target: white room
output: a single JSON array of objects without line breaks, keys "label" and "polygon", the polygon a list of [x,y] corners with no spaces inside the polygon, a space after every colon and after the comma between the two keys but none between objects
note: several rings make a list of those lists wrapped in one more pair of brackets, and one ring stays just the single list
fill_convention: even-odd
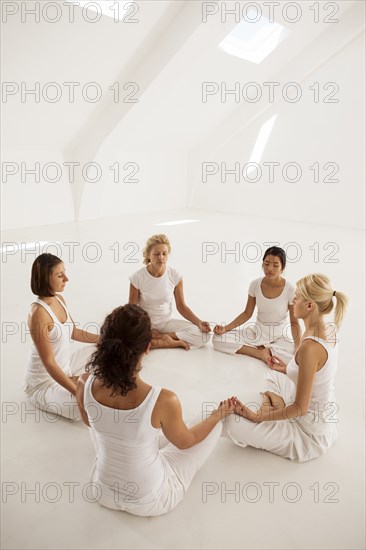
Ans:
[{"label": "white room", "polygon": [[[365,547],[364,231],[365,71],[365,4],[363,0],[270,2],[176,0],[16,1],[1,1],[2,61],[1,307],[2,323],[1,381],[2,397],[2,549],[361,549]],[[142,355],[141,376],[146,387],[176,393],[181,404],[183,421],[216,417],[230,406],[230,421],[241,415],[230,397],[237,396],[245,408],[256,408],[270,376],[288,380],[286,369],[274,375],[262,346],[235,352],[217,351],[218,327],[225,327],[254,301],[251,281],[267,281],[265,258],[281,258],[278,253],[264,254],[271,247],[281,247],[287,258],[286,268],[277,279],[302,301],[296,281],[318,272],[330,278],[330,302],[335,305],[344,292],[349,301],[340,330],[335,330],[338,354],[335,394],[327,421],[338,437],[317,455],[291,459],[264,445],[243,445],[225,436],[227,418],[220,418],[209,436],[223,429],[210,453],[192,477],[179,504],[156,515],[103,505],[91,474],[97,452],[92,429],[35,403],[22,391],[31,348],[40,353],[29,325],[37,297],[30,286],[32,266],[38,256],[51,253],[62,261],[62,298],[78,332],[99,334],[107,315],[129,302],[143,306],[141,289],[134,303],[129,278],[144,268],[144,248],[151,235],[167,235],[168,264],[180,274],[171,305],[173,318],[192,322],[202,342],[184,350],[178,327],[157,345]],[[303,338],[291,343],[291,364],[296,364],[317,307],[309,297],[310,311],[298,316]],[[178,429],[170,431],[158,422],[180,457],[192,450],[178,444]],[[244,417],[246,425],[291,425],[290,419],[255,423]],[[286,323],[291,319],[301,308],[290,299],[286,307]],[[327,327],[334,327],[334,311],[321,317]],[[71,353],[87,349],[80,339],[71,343]],[[245,318],[244,328],[255,321],[255,312]],[[327,349],[313,340],[314,354]],[[185,437],[194,437],[188,426]]]}]

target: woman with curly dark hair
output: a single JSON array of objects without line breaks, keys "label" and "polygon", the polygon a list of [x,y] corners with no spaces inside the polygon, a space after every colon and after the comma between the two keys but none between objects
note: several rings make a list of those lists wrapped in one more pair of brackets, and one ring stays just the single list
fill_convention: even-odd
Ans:
[{"label": "woman with curly dark hair", "polygon": [[151,386],[142,380],[140,376],[144,354],[149,352],[152,334],[150,318],[142,308],[132,303],[117,308],[106,318],[101,330],[100,342],[87,367],[87,372],[78,379],[77,397],[83,421],[90,427],[97,454],[91,477],[96,498],[100,504],[112,509],[123,510],[135,515],[154,516],[169,512],[182,500],[195,475],[213,450],[222,432],[222,419],[233,412],[232,400],[225,401],[203,421],[192,423],[187,427],[182,418],[182,409],[178,398],[172,391]]}]

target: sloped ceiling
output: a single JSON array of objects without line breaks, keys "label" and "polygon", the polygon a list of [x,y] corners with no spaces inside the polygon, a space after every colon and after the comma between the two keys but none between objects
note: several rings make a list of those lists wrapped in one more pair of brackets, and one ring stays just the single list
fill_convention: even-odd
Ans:
[{"label": "sloped ceiling", "polygon": [[[307,71],[310,65],[316,67],[323,54],[322,48],[314,54],[312,46],[322,34],[327,32],[333,26],[323,22],[315,25],[309,16],[293,26],[279,17],[279,22],[291,31],[288,36],[271,55],[260,64],[256,64],[228,55],[217,47],[236,24],[230,16],[224,24],[219,17],[215,20],[200,24],[184,43],[176,54],[145,90],[140,103],[126,114],[102,146],[110,150],[116,147],[128,146],[128,150],[139,149],[153,150],[157,149],[187,151],[194,149],[199,142],[213,135],[214,130],[224,121],[239,110],[245,118],[245,108],[251,118],[263,109],[266,100],[253,103],[241,101],[237,104],[230,95],[225,103],[221,101],[221,86],[233,89],[237,81],[241,88],[248,82],[260,83],[274,81],[300,54],[306,58]],[[213,97],[209,97],[205,104],[202,99],[202,86],[204,82],[213,82],[219,85],[220,91]],[[352,7],[353,1],[340,3],[339,17]],[[192,10],[192,17],[200,18],[199,8],[200,2],[190,2],[196,13]],[[334,52],[338,48],[338,44],[333,44]],[[178,17],[175,25],[180,24]],[[327,50],[326,55],[333,55]]]},{"label": "sloped ceiling", "polygon": [[[294,25],[283,20],[280,11],[278,21],[291,31],[289,35],[271,55],[259,65],[230,56],[219,50],[218,45],[236,24],[234,17],[227,17],[225,24],[219,16],[209,18],[205,24],[202,20],[202,3],[194,1],[145,0],[139,3],[139,24],[115,23],[112,18],[104,16],[94,25],[77,16],[71,25],[66,16],[54,25],[46,22],[22,24],[16,17],[10,18],[4,26],[3,49],[3,81],[8,82],[25,83],[26,88],[32,88],[37,81],[42,88],[47,82],[56,82],[62,89],[62,98],[54,104],[41,99],[37,104],[30,95],[22,104],[19,93],[9,97],[3,107],[3,127],[7,149],[20,149],[63,150],[67,157],[87,157],[90,161],[101,148],[137,150],[171,149],[188,152],[241,106],[230,100],[218,109],[219,94],[206,103],[202,103],[202,82],[226,83],[229,89],[236,82],[263,82],[271,80],[300,54],[304,55],[318,36],[330,29],[328,24],[321,21],[315,26],[309,14]],[[134,81],[139,87],[138,103],[115,102],[115,95],[109,88],[115,81],[119,83],[121,98],[134,88],[123,91],[123,84]],[[99,83],[103,97],[96,104],[84,100],[80,90],[89,82]],[[65,82],[81,83],[75,89],[75,103],[68,102],[69,90]],[[337,17],[353,7],[353,1],[337,2],[340,7]],[[263,107],[260,103],[248,105],[251,117]],[[317,64],[317,56],[309,61]]]},{"label": "sloped ceiling", "polygon": [[[259,65],[228,55],[219,49],[218,45],[237,23],[234,17],[221,18],[220,13],[204,22],[202,15],[204,2],[192,0],[138,0],[138,23],[115,22],[105,15],[94,25],[80,17],[81,7],[75,7],[75,21],[71,24],[66,16],[53,25],[44,21],[22,23],[19,17],[9,17],[3,28],[3,80],[30,89],[38,82],[41,88],[50,82],[55,82],[63,90],[59,102],[50,103],[42,99],[37,103],[31,95],[22,103],[19,92],[3,103],[3,135],[7,137],[3,147],[9,150],[42,150],[61,151],[65,159],[90,162],[107,150],[109,155],[124,151],[174,151],[189,155],[199,147],[214,148],[234,134],[237,126],[241,128],[260,113],[266,101],[257,103],[228,101],[222,102],[219,94],[204,103],[202,99],[203,82],[214,82],[232,89],[238,81],[240,86],[250,82],[265,82],[302,77],[301,70],[309,72],[335,53],[345,41],[364,27],[362,1],[338,1],[339,10],[336,17],[346,21],[338,40],[337,25],[327,23],[322,16],[316,25],[313,12],[303,9],[305,15],[293,25],[284,19],[280,8],[275,20],[290,31],[289,36]],[[102,98],[96,103],[86,101],[79,91],[90,82],[96,82],[102,91]],[[79,214],[85,183],[80,179],[71,188],[77,220]],[[133,85],[138,87],[137,102],[124,102],[126,94],[134,90]],[[74,103],[69,102],[69,89],[64,82],[76,82]],[[118,102],[109,87],[118,82],[120,95]],[[136,83],[124,90],[125,83]],[[220,2],[212,2],[213,6],[222,6]],[[331,43],[326,37],[332,33]]]},{"label": "sloped ceiling", "polygon": [[[64,150],[107,101],[114,101],[114,93],[108,88],[118,81],[122,89],[124,83],[119,81],[119,77],[136,55],[150,48],[182,7],[183,1],[139,1],[138,23],[114,22],[113,18],[104,16],[94,24],[83,18],[80,6],[74,5],[74,22],[70,24],[68,12],[64,7],[60,21],[51,24],[42,18],[37,23],[34,16],[26,15],[25,22],[21,21],[21,13],[7,16],[6,24],[2,24],[2,78],[5,83],[16,83],[20,90],[16,95],[9,95],[3,105],[3,119],[2,126],[8,149]],[[95,82],[102,91],[101,99],[96,102],[87,102],[82,95],[93,98],[93,87],[85,88],[89,82]],[[25,103],[21,98],[21,90],[34,89],[38,81],[40,88],[40,101],[36,102],[33,96],[27,94]],[[42,92],[51,99],[57,88],[46,88],[49,82],[55,82],[62,95],[59,101],[52,103],[42,98]],[[64,85],[68,82],[77,83],[74,102],[69,101],[70,86]],[[33,3],[27,3],[30,10]],[[50,19],[54,16],[50,10]]]}]

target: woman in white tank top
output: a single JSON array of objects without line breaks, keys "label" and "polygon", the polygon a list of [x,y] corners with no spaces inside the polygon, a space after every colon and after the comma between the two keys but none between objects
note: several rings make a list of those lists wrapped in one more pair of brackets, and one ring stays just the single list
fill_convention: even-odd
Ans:
[{"label": "woman in white tank top", "polygon": [[85,371],[85,365],[89,357],[94,350],[94,346],[89,346],[72,353],[70,348],[71,340],[92,344],[98,343],[99,336],[77,328],[70,316],[64,300],[59,293],[63,291],[68,280],[62,260],[52,254],[46,253],[37,257],[32,266],[31,283],[32,292],[38,297],[33,301],[28,320],[28,324],[32,338],[32,342],[23,387],[26,394],[32,403],[37,407],[73,420],[79,420],[80,416],[75,396],[77,379],[80,374]]},{"label": "woman in white tank top", "polygon": [[262,403],[257,412],[246,406],[236,398],[232,400],[236,413],[225,425],[225,435],[239,446],[250,446],[266,450],[292,460],[302,462],[321,456],[331,446],[337,435],[336,427],[337,423],[336,413],[338,409],[334,394],[334,382],[337,366],[337,352],[338,344],[336,330],[331,334],[327,331],[324,316],[333,310],[333,300],[336,299],[335,328],[339,328],[347,303],[347,298],[343,293],[333,290],[328,278],[321,274],[311,274],[298,281],[294,302],[294,315],[305,322],[305,331],[298,350],[288,365],[277,357],[272,357],[267,361],[270,369],[267,379],[267,390],[262,395]]},{"label": "woman in white tank top", "polygon": [[96,452],[96,457],[91,476],[96,500],[104,506],[142,516],[153,516],[167,513],[181,502],[196,473],[212,452],[220,437],[222,430],[221,419],[233,413],[233,405],[228,401],[223,402],[218,409],[202,421],[201,416],[188,427],[183,421],[181,406],[177,396],[169,390],[151,386],[140,378],[142,357],[150,350],[152,333],[150,317],[139,305],[128,304],[117,308],[107,317],[101,329],[101,339],[87,367],[90,374],[82,374],[77,385],[77,397],[83,421],[89,426]]}]

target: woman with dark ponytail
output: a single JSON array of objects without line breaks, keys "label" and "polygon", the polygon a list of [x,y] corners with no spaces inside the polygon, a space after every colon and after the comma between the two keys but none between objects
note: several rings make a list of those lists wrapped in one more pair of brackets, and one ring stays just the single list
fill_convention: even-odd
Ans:
[{"label": "woman with dark ponytail", "polygon": [[94,349],[94,346],[87,346],[72,353],[70,346],[72,340],[95,345],[99,339],[98,335],[87,332],[77,328],[67,309],[65,301],[61,295],[69,279],[66,275],[65,266],[61,259],[49,253],[43,253],[36,258],[32,266],[31,279],[31,290],[37,296],[32,303],[31,309],[28,319],[28,324],[32,338],[32,343],[23,388],[30,401],[36,406],[40,408],[72,420],[81,420],[75,396],[78,376],[85,371],[85,365]]},{"label": "woman with dark ponytail", "polygon": [[154,516],[168,512],[181,502],[195,475],[213,450],[222,432],[221,419],[233,413],[233,404],[228,400],[224,402],[204,420],[186,425],[182,418],[182,410],[178,397],[171,391],[147,384],[140,376],[143,357],[150,351],[152,332],[149,315],[138,305],[128,304],[117,308],[106,318],[101,330],[100,341],[87,367],[88,372],[80,377],[77,386],[77,397],[83,421],[90,427],[97,454],[91,477],[96,498],[100,504],[112,509],[123,510],[135,515]]},{"label": "woman with dark ponytail", "polygon": [[[277,355],[286,363],[290,360],[300,341],[300,326],[293,313],[293,306],[294,288],[291,283],[282,276],[286,266],[286,254],[282,248],[274,246],[267,249],[264,254],[262,268],[265,276],[254,280],[250,283],[245,310],[226,326],[216,325],[214,329],[213,344],[215,350],[225,353],[247,355],[261,360],[266,363],[272,355]],[[237,328],[250,320],[257,307],[257,317],[254,323],[245,326],[241,329]]]}]

